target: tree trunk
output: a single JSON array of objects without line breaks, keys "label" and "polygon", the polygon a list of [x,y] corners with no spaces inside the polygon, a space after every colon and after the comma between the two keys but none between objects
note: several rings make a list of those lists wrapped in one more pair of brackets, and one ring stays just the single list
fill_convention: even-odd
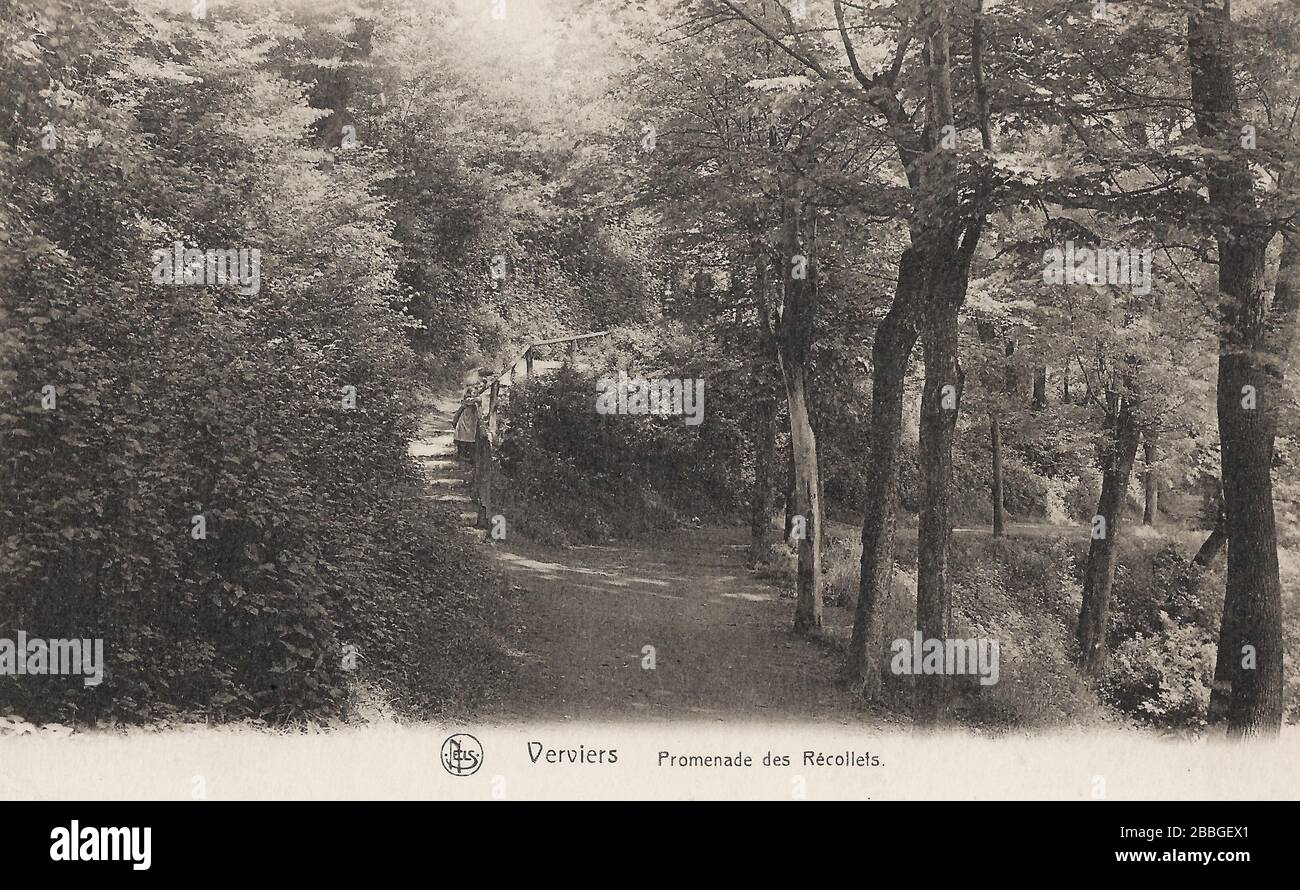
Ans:
[{"label": "tree trunk", "polygon": [[[814,441],[821,441],[823,436],[824,422],[815,397],[815,387],[810,385],[806,398],[810,420],[813,424]],[[819,464],[817,476],[817,487],[818,521],[819,527],[824,528],[826,519],[825,514],[826,506],[824,474],[821,473]]]},{"label": "tree trunk", "polygon": [[[963,380],[958,357],[958,303],[947,293],[932,294],[926,310],[922,339],[925,352],[925,375],[921,410],[919,455],[920,477],[920,512],[918,523],[917,627],[924,640],[948,638],[951,594],[947,555],[953,526],[951,511],[953,448]],[[916,721],[923,726],[937,722],[943,714],[950,685],[945,674],[916,676]]]},{"label": "tree trunk", "polygon": [[[984,221],[982,182],[970,205],[964,205],[960,192],[955,152],[943,148],[944,134],[950,134],[954,121],[947,20],[948,0],[921,0],[919,8],[928,94],[926,126],[926,144],[939,149],[926,162],[923,199],[934,203],[936,218],[923,224],[926,229],[923,242],[931,252],[921,336],[926,354],[919,445],[920,510],[918,530],[917,628],[925,639],[946,639],[952,610],[947,558],[952,529],[951,498],[954,441],[963,380],[959,362],[958,315],[966,295],[970,266]],[[949,685],[946,673],[917,676],[915,721],[923,727],[937,722],[945,710]],[[982,133],[984,149],[992,148],[985,118]],[[982,76],[982,65],[973,64],[977,76]]]},{"label": "tree trunk", "polygon": [[[1048,405],[1047,388],[1047,371],[1045,366],[1039,366],[1034,372],[1032,403],[1032,407],[1037,410],[1045,409]],[[1068,403],[1068,368],[1065,385],[1065,399]]]},{"label": "tree trunk", "polygon": [[[948,0],[919,0],[918,29],[924,40],[922,55],[927,72],[926,145],[938,149],[926,163],[922,180],[922,199],[934,203],[937,222],[923,222],[923,241],[930,261],[926,281],[926,306],[920,318],[920,337],[926,351],[926,376],[920,401],[920,437],[918,448],[920,511],[917,529],[917,628],[924,639],[945,639],[948,634],[949,593],[948,580],[948,540],[952,531],[952,498],[953,438],[957,425],[957,405],[962,392],[957,361],[957,314],[966,292],[957,293],[953,286],[965,282],[965,269],[958,269],[958,215],[961,211],[956,156],[942,147],[941,134],[951,133],[954,125],[952,72],[948,55]],[[918,725],[932,725],[942,715],[949,686],[944,673],[914,677],[917,694],[914,715]]]},{"label": "tree trunk", "polygon": [[477,503],[476,529],[490,529],[492,512],[494,460],[489,436],[485,429],[480,428],[475,441],[473,472]]},{"label": "tree trunk", "polygon": [[890,596],[896,522],[898,461],[901,442],[905,382],[911,353],[918,335],[917,320],[923,295],[925,259],[918,248],[908,247],[900,258],[895,296],[890,309],[876,331],[872,349],[872,391],[870,436],[866,455],[863,528],[859,588],[846,672],[850,685],[866,699],[876,699],[881,683],[876,647],[881,603]]},{"label": "tree trunk", "polygon": [[1219,519],[1209,535],[1198,550],[1192,561],[1196,565],[1203,567],[1209,567],[1217,557],[1227,540],[1226,518],[1221,509]]},{"label": "tree trunk", "polygon": [[[992,519],[992,533],[994,537],[1004,536],[1005,521],[1002,449],[1002,432],[1000,420],[1001,407],[994,401],[989,413],[990,434],[991,472],[990,496]],[[1015,349],[1014,341],[1007,339],[1003,342],[1005,358],[1001,385],[1007,395],[1014,398],[1018,388],[1018,379],[1015,366],[1011,360]],[[997,328],[990,320],[980,320],[976,325],[981,344],[991,344],[997,337]],[[983,385],[991,393],[998,384],[986,378]]]},{"label": "tree trunk", "polygon": [[761,254],[755,263],[755,303],[759,315],[755,353],[752,359],[751,376],[754,406],[754,483],[751,498],[751,537],[749,564],[753,567],[770,561],[773,542],[771,519],[773,504],[773,482],[777,428],[777,407],[768,371],[773,356],[767,317],[768,306],[767,299],[768,264]]},{"label": "tree trunk", "polygon": [[808,634],[819,630],[822,624],[821,532],[821,511],[816,444],[808,400],[807,365],[810,358],[816,305],[815,216],[809,219],[807,233],[804,229],[804,207],[796,197],[786,197],[783,208],[783,305],[775,341],[788,402],[794,472],[794,503],[797,515],[804,518],[804,533],[798,541],[797,593],[794,626],[795,633]]},{"label": "tree trunk", "polygon": [[[1214,678],[1207,720],[1211,725],[1226,721],[1230,735],[1274,734],[1280,730],[1282,707],[1282,670],[1281,593],[1271,475],[1279,388],[1269,385],[1270,370],[1258,353],[1242,351],[1220,352],[1217,405],[1218,409],[1227,554],[1227,581]],[[1263,292],[1264,251],[1250,251],[1246,257],[1220,244],[1220,288],[1224,293]],[[1287,304],[1281,269],[1275,311]],[[1224,349],[1235,349],[1230,331],[1220,338]],[[1254,386],[1255,406],[1248,409],[1250,389]],[[1242,321],[1228,322],[1235,331]],[[1238,262],[1225,263],[1228,255]]]},{"label": "tree trunk", "polygon": [[[1283,669],[1280,583],[1271,473],[1279,396],[1275,371],[1264,356],[1289,342],[1293,330],[1269,344],[1270,323],[1265,280],[1265,255],[1274,230],[1259,219],[1249,152],[1240,142],[1241,116],[1234,74],[1234,51],[1229,8],[1219,0],[1204,0],[1188,14],[1188,49],[1192,105],[1198,135],[1224,154],[1206,163],[1210,207],[1224,224],[1215,231],[1218,245],[1220,332],[1217,404],[1228,550],[1225,600],[1209,714],[1210,723],[1226,719],[1230,735],[1275,734],[1281,727]],[[1280,285],[1277,304],[1295,302]]]},{"label": "tree trunk", "polygon": [[821,516],[815,439],[809,417],[806,396],[806,382],[803,367],[795,365],[784,372],[789,403],[795,472],[795,511],[804,521],[804,533],[798,541],[797,593],[794,627],[796,633],[807,634],[822,627],[822,601],[820,560]]},{"label": "tree trunk", "polygon": [[785,450],[785,467],[784,500],[785,511],[784,522],[784,539],[788,541],[792,533],[794,524],[794,518],[798,512],[795,494],[795,466],[793,446],[793,440]]},{"label": "tree trunk", "polygon": [[775,456],[775,441],[777,430],[777,410],[765,374],[756,369],[754,373],[755,400],[754,407],[754,482],[751,499],[751,541],[749,559],[751,567],[770,561],[773,538],[771,526],[772,502],[772,473]]},{"label": "tree trunk", "polygon": [[1099,679],[1106,670],[1108,654],[1106,639],[1110,599],[1126,491],[1135,460],[1140,434],[1130,394],[1112,393],[1106,425],[1109,436],[1102,447],[1101,461],[1103,474],[1102,488],[1092,525],[1093,533],[1084,571],[1083,600],[1077,627],[1081,669],[1085,675]]},{"label": "tree trunk", "polygon": [[1149,526],[1154,525],[1158,511],[1159,481],[1154,465],[1157,454],[1155,445],[1148,439],[1144,444],[1144,507],[1143,524]]},{"label": "tree trunk", "polygon": [[991,486],[992,508],[992,533],[994,537],[1002,537],[1005,532],[1005,518],[1003,484],[1002,443],[1000,421],[997,413],[991,413],[990,418],[990,442],[992,457],[992,479]]}]

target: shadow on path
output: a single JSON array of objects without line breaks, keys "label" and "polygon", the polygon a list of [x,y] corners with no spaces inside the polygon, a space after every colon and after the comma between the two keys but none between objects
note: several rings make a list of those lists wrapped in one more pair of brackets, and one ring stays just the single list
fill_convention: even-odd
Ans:
[{"label": "shadow on path", "polygon": [[[661,534],[651,546],[586,546],[566,550],[516,543],[493,545],[492,553],[509,577],[522,629],[520,682],[500,708],[499,718],[542,719],[594,718],[648,720],[688,717],[857,721],[870,719],[835,682],[841,657],[823,643],[799,638],[789,631],[794,603],[775,587],[753,577],[744,565],[743,533],[720,530],[691,530]],[[643,668],[647,646],[653,647],[655,668]]]}]

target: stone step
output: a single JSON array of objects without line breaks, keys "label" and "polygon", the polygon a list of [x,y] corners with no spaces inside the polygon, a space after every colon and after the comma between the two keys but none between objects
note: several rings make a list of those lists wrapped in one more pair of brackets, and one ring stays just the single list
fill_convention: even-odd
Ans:
[{"label": "stone step", "polygon": [[462,464],[454,468],[445,468],[431,467],[426,464],[420,463],[419,468],[427,484],[440,486],[451,485],[472,485],[474,478],[472,466]]},{"label": "stone step", "polygon": [[454,443],[449,439],[445,440],[415,440],[408,447],[408,454],[414,457],[442,457],[455,453]]},{"label": "stone step", "polygon": [[438,470],[455,471],[463,466],[461,462],[454,460],[435,457],[422,457],[420,463],[422,468],[427,471]]}]

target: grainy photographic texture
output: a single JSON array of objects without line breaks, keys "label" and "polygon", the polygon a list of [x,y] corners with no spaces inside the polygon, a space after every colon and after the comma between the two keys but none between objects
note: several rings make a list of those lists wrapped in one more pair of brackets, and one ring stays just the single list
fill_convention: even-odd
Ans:
[{"label": "grainy photographic texture", "polygon": [[[1294,798],[1300,790],[1300,347],[1300,4],[1278,0],[0,0],[0,797],[12,799],[535,799],[539,798],[1060,799]],[[146,871],[159,849],[149,833],[70,821],[52,829],[50,860],[117,859]]]}]

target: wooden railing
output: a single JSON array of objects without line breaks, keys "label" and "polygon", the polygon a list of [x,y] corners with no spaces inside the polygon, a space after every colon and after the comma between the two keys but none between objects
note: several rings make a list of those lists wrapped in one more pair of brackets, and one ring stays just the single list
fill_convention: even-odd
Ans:
[{"label": "wooden railing", "polygon": [[526,380],[534,377],[534,359],[539,348],[568,342],[568,360],[575,361],[577,342],[608,336],[609,330],[581,334],[564,336],[530,342],[521,354],[503,371],[488,382],[488,408],[486,417],[480,419],[474,454],[474,488],[477,504],[477,528],[488,529],[492,508],[495,467],[494,450],[499,441],[499,409],[502,405],[500,384],[507,379],[513,384],[517,369],[522,361]]},{"label": "wooden railing", "polygon": [[577,342],[584,340],[607,336],[608,330],[575,335],[568,335],[544,340],[532,341],[525,349],[500,375],[493,379],[492,384],[497,383],[508,376],[512,382],[521,360],[524,364],[526,377],[530,380],[533,375],[535,352],[541,347],[567,342],[569,346],[568,352],[571,360],[574,356]]}]

